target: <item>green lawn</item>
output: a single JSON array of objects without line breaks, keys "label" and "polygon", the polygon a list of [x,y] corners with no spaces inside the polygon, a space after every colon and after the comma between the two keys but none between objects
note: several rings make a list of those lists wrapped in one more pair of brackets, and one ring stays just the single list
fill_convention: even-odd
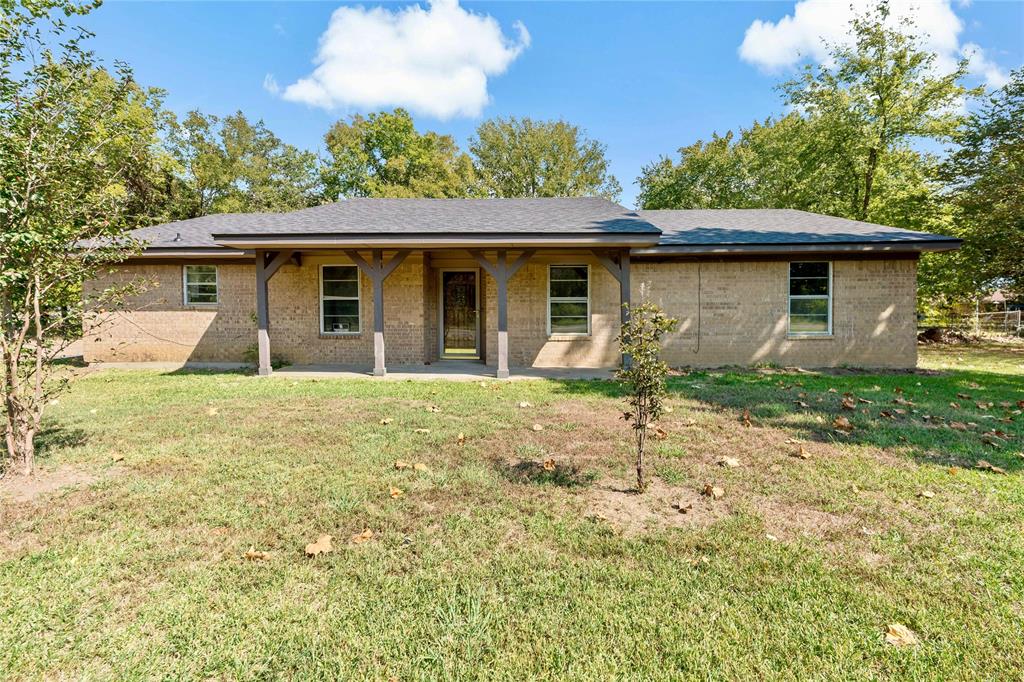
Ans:
[{"label": "green lawn", "polygon": [[[1024,354],[1020,346],[991,349],[924,349],[918,373],[696,372],[671,379],[672,406],[650,462],[656,483],[642,498],[631,494],[630,454],[619,391],[612,383],[544,381],[465,383],[266,379],[234,373],[93,372],[79,378],[48,413],[41,457],[43,470],[95,479],[26,501],[0,501],[0,675],[10,678],[217,678],[523,679],[546,678],[1019,679],[1024,672],[1024,415]],[[902,623],[921,638],[917,647],[896,648],[883,641],[889,623]],[[333,535],[334,552],[308,559],[302,549],[323,533]],[[715,502],[699,493],[708,482],[726,490]],[[395,460],[426,464],[426,470],[394,469]],[[717,466],[722,455],[739,459],[739,468]],[[249,548],[269,553],[265,561],[244,558]],[[838,415],[851,421],[849,434],[833,426]],[[366,528],[374,537],[359,544],[349,539]],[[983,459],[1007,474],[975,468]],[[855,408],[840,406],[846,391]]]}]

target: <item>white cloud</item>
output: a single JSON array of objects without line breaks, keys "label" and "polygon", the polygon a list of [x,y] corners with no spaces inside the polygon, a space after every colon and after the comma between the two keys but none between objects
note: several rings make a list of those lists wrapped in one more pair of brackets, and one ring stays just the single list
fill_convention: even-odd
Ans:
[{"label": "white cloud", "polygon": [[974,43],[965,43],[961,49],[962,56],[968,60],[968,68],[971,73],[976,74],[984,78],[986,84],[989,88],[998,89],[1009,83],[1009,76],[1000,66],[986,56],[982,48]]},{"label": "white cloud", "polygon": [[[843,0],[799,0],[790,14],[775,22],[756,19],[748,28],[738,51],[742,59],[769,72],[776,72],[795,65],[806,58],[827,64],[828,56],[826,44],[849,44],[849,23],[855,14],[862,14],[875,5],[874,0],[853,0],[852,4]],[[974,53],[980,55],[972,59],[960,44],[959,36],[964,27],[948,0],[896,0],[891,3],[890,21],[895,25],[902,19],[910,18],[914,21],[925,48],[936,53],[936,69],[947,74],[962,56],[969,56],[969,73],[984,79],[991,88],[1006,76],[997,65],[985,58],[978,48]]]},{"label": "white cloud", "polygon": [[321,37],[313,73],[287,86],[282,92],[285,99],[325,108],[347,107],[365,109],[399,106],[443,119],[459,116],[478,116],[489,101],[487,86],[488,77],[502,74],[530,43],[530,36],[522,22],[515,22],[516,38],[509,39],[493,17],[466,11],[454,0],[432,0],[427,8],[415,4],[392,11],[385,8],[341,7],[333,13],[326,31]]},{"label": "white cloud", "polygon": [[263,83],[263,89],[271,94],[276,95],[280,93],[280,88],[273,74],[267,73],[264,78]]}]

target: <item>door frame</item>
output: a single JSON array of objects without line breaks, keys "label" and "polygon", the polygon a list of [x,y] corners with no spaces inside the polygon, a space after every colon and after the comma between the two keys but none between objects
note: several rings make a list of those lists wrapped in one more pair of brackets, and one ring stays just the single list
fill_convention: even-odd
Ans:
[{"label": "door frame", "polygon": [[[478,361],[482,359],[481,345],[480,302],[481,277],[479,268],[440,268],[438,279],[438,346],[439,358],[443,360],[460,359]],[[445,310],[444,289],[444,274],[450,272],[474,272],[476,282],[475,291],[475,354],[471,357],[461,355],[453,356],[445,354],[444,341],[444,314]]]}]

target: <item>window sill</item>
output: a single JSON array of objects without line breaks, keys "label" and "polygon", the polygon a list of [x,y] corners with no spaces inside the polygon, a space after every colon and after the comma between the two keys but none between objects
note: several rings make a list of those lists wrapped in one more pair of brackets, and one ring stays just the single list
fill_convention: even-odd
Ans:
[{"label": "window sill", "polygon": [[195,309],[203,310],[214,309],[219,307],[219,303],[184,303],[183,307],[190,310]]},{"label": "window sill", "polygon": [[835,338],[833,333],[787,333],[787,339],[794,340],[830,340]]},{"label": "window sill", "polygon": [[319,332],[318,337],[322,339],[354,339],[362,337],[362,332],[337,332],[335,333]]},{"label": "window sill", "polygon": [[575,341],[583,339],[589,339],[593,336],[590,334],[576,333],[578,334],[549,334],[546,340],[555,342],[564,341]]}]

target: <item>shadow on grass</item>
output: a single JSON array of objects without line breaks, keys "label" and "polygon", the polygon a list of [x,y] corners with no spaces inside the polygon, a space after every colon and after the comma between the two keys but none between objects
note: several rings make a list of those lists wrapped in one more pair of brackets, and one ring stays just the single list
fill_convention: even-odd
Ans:
[{"label": "shadow on grass", "polygon": [[[851,443],[897,450],[922,463],[944,466],[972,467],[982,459],[1013,473],[1024,469],[1024,417],[1018,403],[1023,397],[1024,378],[1018,375],[981,371],[868,371],[839,369],[819,372],[776,370],[724,369],[695,371],[670,377],[666,385],[672,399],[694,401],[714,411],[735,410],[737,421],[745,410],[755,425],[784,429],[797,438],[811,441]],[[566,396],[593,397],[623,400],[626,392],[614,381],[559,381],[554,393]],[[833,425],[840,415],[851,422],[853,429],[847,433]],[[853,409],[843,408],[843,398],[853,400]]]},{"label": "shadow on grass", "polygon": [[591,485],[597,478],[596,472],[590,471],[585,471],[575,464],[565,464],[555,463],[546,465],[540,462],[526,460],[510,465],[504,462],[498,463],[502,475],[512,482],[551,485],[567,488],[584,487]]},{"label": "shadow on grass", "polygon": [[35,444],[37,456],[44,457],[53,451],[82,446],[87,442],[86,432],[82,429],[57,426],[49,426],[44,428],[36,435]]}]

